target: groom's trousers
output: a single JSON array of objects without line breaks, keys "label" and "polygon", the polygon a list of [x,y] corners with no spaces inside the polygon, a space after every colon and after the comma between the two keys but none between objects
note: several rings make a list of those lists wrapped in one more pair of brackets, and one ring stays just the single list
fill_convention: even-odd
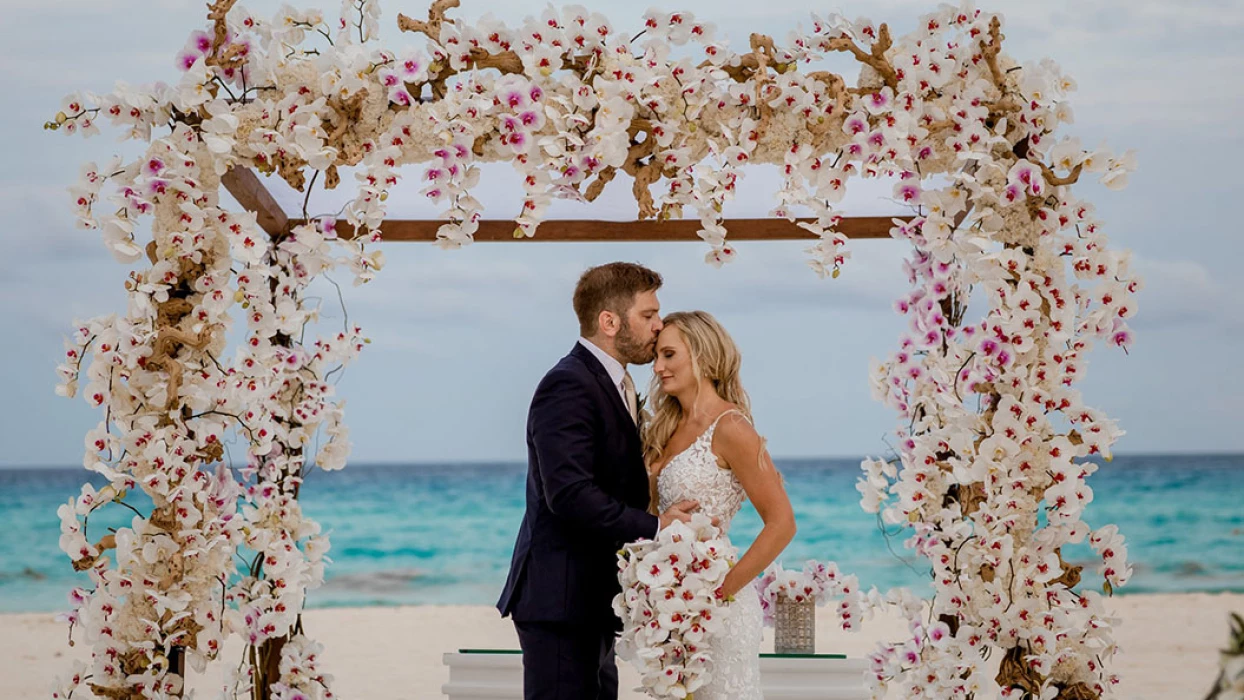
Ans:
[{"label": "groom's trousers", "polygon": [[514,622],[523,654],[523,684],[525,700],[618,700],[618,682],[614,648],[616,632],[607,627],[558,622],[516,622]]}]

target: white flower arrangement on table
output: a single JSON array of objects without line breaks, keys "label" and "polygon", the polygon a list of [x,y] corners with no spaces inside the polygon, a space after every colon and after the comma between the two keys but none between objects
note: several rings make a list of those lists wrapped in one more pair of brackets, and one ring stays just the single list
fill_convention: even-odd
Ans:
[{"label": "white flower arrangement on table", "polygon": [[774,607],[781,599],[799,603],[811,600],[821,607],[829,599],[831,590],[838,591],[841,578],[836,563],[823,564],[810,559],[805,565],[802,571],[785,569],[779,562],[775,562],[766,569],[763,576],[756,581],[755,586],[759,595],[766,625],[772,625],[774,621]]},{"label": "white flower arrangement on table", "polygon": [[695,691],[711,680],[710,640],[720,624],[716,611],[729,601],[721,597],[720,590],[726,575],[737,559],[737,549],[721,537],[721,533],[708,516],[696,513],[689,524],[677,522],[659,532],[655,540],[644,539],[628,544],[618,553],[619,579],[623,590],[613,601],[614,611],[623,622],[623,630],[616,644],[617,655],[635,666],[640,672],[644,689],[653,698],[693,698]]},{"label": "white flower arrangement on table", "polygon": [[841,629],[850,632],[858,632],[863,621],[872,617],[876,611],[892,606],[901,608],[907,616],[918,614],[923,603],[906,588],[892,589],[883,594],[875,586],[866,592],[861,589],[857,575],[843,575],[835,561],[821,562],[809,559],[801,570],[787,570],[778,561],[769,566],[762,576],[755,581],[754,586],[759,597],[766,627],[775,624],[775,606],[780,599],[795,602],[813,601],[819,608],[837,600],[837,612]]}]

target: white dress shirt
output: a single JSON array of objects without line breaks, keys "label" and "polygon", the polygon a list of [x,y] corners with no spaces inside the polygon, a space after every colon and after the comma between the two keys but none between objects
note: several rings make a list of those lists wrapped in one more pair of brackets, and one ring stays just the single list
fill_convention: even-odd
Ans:
[{"label": "white dress shirt", "polygon": [[625,366],[615,358],[585,338],[580,337],[578,342],[589,350],[603,365],[623,401],[623,406],[627,405],[625,393],[622,384],[626,371]]}]

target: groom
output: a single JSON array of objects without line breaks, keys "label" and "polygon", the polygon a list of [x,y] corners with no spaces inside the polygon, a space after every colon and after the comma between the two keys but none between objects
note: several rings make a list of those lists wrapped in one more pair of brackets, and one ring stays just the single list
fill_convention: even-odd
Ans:
[{"label": "groom", "polygon": [[616,552],[625,542],[651,537],[674,520],[688,521],[697,504],[691,500],[676,504],[658,517],[649,513],[649,483],[642,457],[635,386],[625,366],[652,362],[662,323],[656,293],[663,281],[658,273],[639,265],[617,262],[588,269],[580,278],[572,299],[582,335],[573,349],[542,378],[530,406],[527,425],[529,467],[526,485],[526,511],[518,534],[508,579],[496,608],[514,621],[523,655],[525,700],[617,700],[617,674],[613,645],[621,621],[613,613],[612,600],[619,591]]}]

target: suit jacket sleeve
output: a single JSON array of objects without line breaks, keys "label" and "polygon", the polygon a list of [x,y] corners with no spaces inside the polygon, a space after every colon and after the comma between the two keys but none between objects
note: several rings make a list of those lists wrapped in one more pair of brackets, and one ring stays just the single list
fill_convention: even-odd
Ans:
[{"label": "suit jacket sleeve", "polygon": [[600,409],[592,404],[590,391],[583,379],[568,371],[555,371],[546,376],[536,393],[531,408],[531,429],[543,491],[543,500],[550,511],[583,527],[603,532],[615,540],[627,542],[653,537],[659,526],[658,518],[644,511],[629,506],[600,488],[594,480],[595,439],[591,416]]}]

